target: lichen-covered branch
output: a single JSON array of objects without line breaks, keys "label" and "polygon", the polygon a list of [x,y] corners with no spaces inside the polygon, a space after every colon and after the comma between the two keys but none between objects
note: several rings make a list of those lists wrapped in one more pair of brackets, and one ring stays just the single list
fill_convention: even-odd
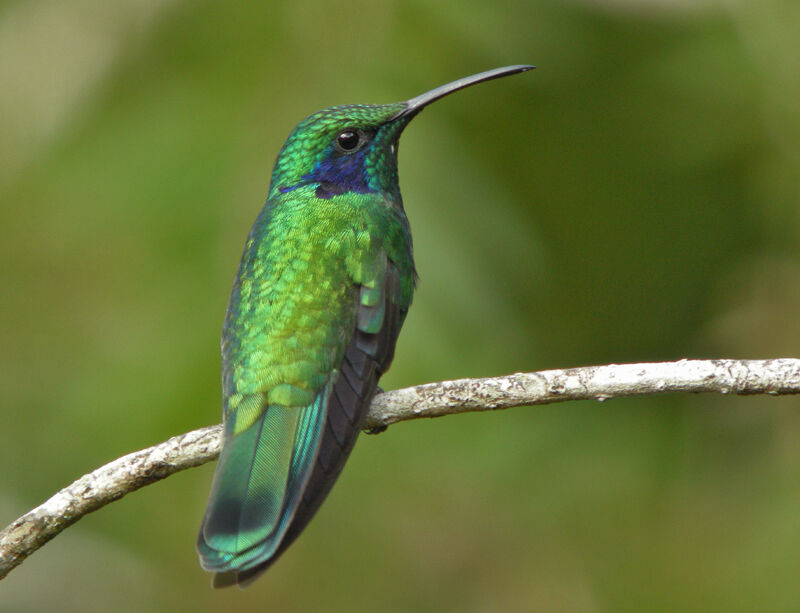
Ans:
[{"label": "lichen-covered branch", "polygon": [[[674,392],[715,392],[723,394],[800,394],[800,358],[766,360],[683,360],[676,362],[596,366],[515,374],[492,378],[456,380],[427,384],[379,394],[373,401],[365,426],[369,431],[379,431],[399,421],[473,411],[480,411],[585,399],[607,400],[612,398]],[[126,455],[82,477],[0,531],[0,580],[34,551],[85,515],[146,485],[182,470],[212,461],[218,457],[222,430],[219,424],[174,437],[158,445]]]},{"label": "lichen-covered branch", "polygon": [[32,553],[82,517],[129,493],[181,470],[204,464],[216,458],[219,453],[222,427],[218,425],[205,428],[174,437],[155,446],[125,455],[83,476],[37,507],[16,520],[0,532],[0,580]]},{"label": "lichen-covered branch", "polygon": [[456,380],[420,385],[379,395],[373,401],[366,428],[379,429],[397,422],[420,417],[434,417],[463,412],[480,411],[585,399],[605,400],[613,398],[675,392],[715,392],[723,394],[766,394],[775,395],[800,393],[800,359],[787,358],[766,360],[683,360],[676,362],[646,363],[594,366],[516,374],[490,378]]}]

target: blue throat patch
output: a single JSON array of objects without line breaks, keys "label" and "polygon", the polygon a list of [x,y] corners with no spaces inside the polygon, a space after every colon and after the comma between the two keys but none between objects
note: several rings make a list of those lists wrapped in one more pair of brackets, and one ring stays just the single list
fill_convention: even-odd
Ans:
[{"label": "blue throat patch", "polygon": [[296,185],[279,187],[279,192],[285,193],[312,183],[319,183],[315,193],[318,198],[329,199],[335,196],[350,192],[362,194],[376,191],[368,185],[365,167],[365,159],[370,147],[365,147],[351,155],[335,153],[327,156],[317,163],[312,172],[302,176],[302,181]]}]

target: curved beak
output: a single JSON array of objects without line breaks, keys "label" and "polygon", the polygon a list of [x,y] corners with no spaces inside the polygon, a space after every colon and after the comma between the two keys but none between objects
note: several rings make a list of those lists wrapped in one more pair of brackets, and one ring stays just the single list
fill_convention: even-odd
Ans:
[{"label": "curved beak", "polygon": [[457,80],[439,87],[406,101],[406,107],[397,113],[392,119],[413,116],[430,103],[457,91],[478,83],[531,70],[536,67],[531,65],[514,65],[494,69]]}]

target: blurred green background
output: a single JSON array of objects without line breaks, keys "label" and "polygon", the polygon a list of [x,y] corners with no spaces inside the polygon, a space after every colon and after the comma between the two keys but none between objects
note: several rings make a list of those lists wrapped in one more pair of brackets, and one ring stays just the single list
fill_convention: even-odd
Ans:
[{"label": "blurred green background", "polygon": [[[599,363],[706,357],[780,357],[800,354],[800,254],[798,250],[800,199],[800,4],[792,2],[630,0],[502,1],[219,2],[168,0],[7,0],[0,4],[0,519],[3,526],[83,473],[130,451],[220,419],[218,339],[225,305],[246,234],[263,202],[274,157],[291,128],[308,113],[337,103],[400,101],[457,78],[501,65],[534,62],[537,71],[468,89],[430,107],[406,130],[400,154],[401,185],[412,224],[421,283],[384,388],[445,379]],[[703,395],[575,403],[399,424],[378,437],[362,437],[341,479],[317,518],[278,564],[248,591],[212,591],[193,547],[210,484],[212,465],[173,476],[88,516],[38,552],[0,584],[0,611],[565,611],[800,611],[800,401],[792,398],[734,398]]]}]

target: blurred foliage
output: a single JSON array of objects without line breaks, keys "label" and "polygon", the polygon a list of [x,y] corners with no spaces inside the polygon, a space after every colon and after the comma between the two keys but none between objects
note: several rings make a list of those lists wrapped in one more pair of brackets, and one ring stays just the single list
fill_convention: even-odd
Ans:
[{"label": "blurred foliage", "polygon": [[[265,197],[271,164],[288,131],[305,115],[334,103],[399,101],[456,78],[500,65],[535,62],[537,71],[466,90],[425,110],[404,135],[400,162],[404,197],[413,227],[421,284],[384,388],[450,378],[596,363],[705,357],[775,357],[799,354],[800,59],[796,46],[800,6],[790,2],[627,0],[410,2],[228,2],[164,0],[19,0],[0,3],[0,514],[3,525],[81,474],[120,455],[219,419],[218,338],[223,312],[245,236]],[[213,592],[195,559],[194,542],[214,468],[207,466],[155,484],[86,518],[37,553],[0,584],[0,611],[10,611],[524,611],[798,611],[800,603],[800,405],[796,399],[673,396],[603,403],[577,403],[396,425],[379,437],[362,437],[337,487],[310,528],[277,565],[249,590]]]}]

